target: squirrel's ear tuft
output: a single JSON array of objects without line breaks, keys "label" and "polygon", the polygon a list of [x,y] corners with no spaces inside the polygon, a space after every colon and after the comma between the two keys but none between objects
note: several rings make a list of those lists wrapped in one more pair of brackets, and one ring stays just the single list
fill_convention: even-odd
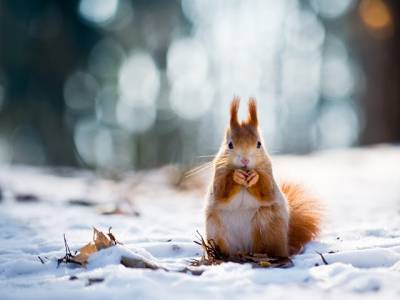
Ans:
[{"label": "squirrel's ear tuft", "polygon": [[232,128],[237,127],[239,126],[238,117],[238,111],[240,103],[240,101],[239,97],[235,96],[232,101],[230,105],[230,127]]},{"label": "squirrel's ear tuft", "polygon": [[250,98],[248,104],[248,116],[246,122],[246,123],[255,127],[259,126],[258,125],[257,108],[257,106],[255,98]]}]

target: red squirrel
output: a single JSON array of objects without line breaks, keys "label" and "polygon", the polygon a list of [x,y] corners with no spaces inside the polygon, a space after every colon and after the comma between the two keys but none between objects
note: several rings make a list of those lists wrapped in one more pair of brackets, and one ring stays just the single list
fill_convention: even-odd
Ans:
[{"label": "red squirrel", "polygon": [[270,159],[266,151],[264,142],[261,135],[258,120],[256,102],[252,97],[248,103],[248,115],[246,120],[239,122],[237,117],[240,101],[236,96],[232,101],[230,107],[230,121],[226,131],[225,138],[214,160],[214,169],[213,180],[207,195],[206,212],[206,240],[212,240],[222,253],[227,256],[232,256],[242,253],[252,254],[261,253],[273,257],[287,257],[300,252],[305,244],[315,238],[320,230],[321,217],[319,201],[306,193],[301,186],[287,183],[278,185],[274,178]]}]

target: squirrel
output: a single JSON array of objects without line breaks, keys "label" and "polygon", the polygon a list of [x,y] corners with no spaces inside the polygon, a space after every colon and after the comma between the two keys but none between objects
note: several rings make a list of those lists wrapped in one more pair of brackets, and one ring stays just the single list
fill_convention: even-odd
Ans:
[{"label": "squirrel", "polygon": [[206,241],[213,241],[223,255],[228,256],[234,256],[240,253],[253,254],[266,254],[271,257],[288,257],[302,251],[304,245],[315,238],[320,233],[321,211],[320,201],[306,193],[300,185],[288,183],[278,185],[274,178],[270,159],[265,148],[259,127],[256,102],[254,98],[250,98],[248,104],[248,115],[246,120],[239,122],[237,117],[240,101],[238,97],[234,97],[230,106],[230,121],[225,134],[225,138],[213,162],[214,169],[213,179],[207,196],[205,214],[205,232]]}]

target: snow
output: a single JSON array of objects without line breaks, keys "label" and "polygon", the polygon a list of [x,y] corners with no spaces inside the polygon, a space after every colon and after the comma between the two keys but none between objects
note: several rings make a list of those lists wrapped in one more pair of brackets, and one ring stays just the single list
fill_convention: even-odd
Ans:
[{"label": "snow", "polygon": [[[203,189],[179,189],[171,183],[171,167],[145,172],[126,174],[125,179],[118,182],[100,177],[88,172],[77,172],[69,170],[59,173],[50,170],[21,166],[3,166],[0,170],[0,186],[4,195],[0,205],[0,299],[169,299],[240,299],[296,299],[300,296],[312,299],[378,299],[400,299],[400,148],[395,146],[381,146],[369,148],[321,152],[308,156],[278,156],[273,158],[275,174],[279,177],[303,183],[322,199],[327,211],[323,232],[319,239],[308,244],[304,253],[294,257],[294,267],[287,269],[254,269],[249,265],[227,263],[217,266],[203,267],[204,273],[199,276],[171,271],[127,268],[118,263],[122,256],[148,259],[168,269],[179,270],[188,265],[188,261],[201,255],[201,248],[193,243],[197,230],[203,231]],[[91,256],[86,269],[70,265],[58,265],[55,259],[64,255],[63,236],[65,232],[70,248],[77,250],[92,238],[92,226],[106,232],[111,225],[113,234],[124,244],[103,250]],[[108,204],[127,201],[132,201],[139,215],[103,215],[98,212]],[[31,194],[38,197],[39,201],[19,202],[14,199],[16,194]],[[82,199],[97,206],[79,206],[68,203],[73,199]],[[317,252],[322,253],[329,265],[325,265]],[[39,261],[38,256],[45,258],[45,265]],[[89,285],[89,279],[101,281]]]}]

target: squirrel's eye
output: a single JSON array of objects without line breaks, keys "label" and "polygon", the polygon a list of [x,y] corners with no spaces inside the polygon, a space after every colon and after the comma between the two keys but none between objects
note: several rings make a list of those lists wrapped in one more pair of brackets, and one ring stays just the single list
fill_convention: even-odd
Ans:
[{"label": "squirrel's eye", "polygon": [[259,140],[257,143],[257,148],[261,148],[261,142]]},{"label": "squirrel's eye", "polygon": [[229,149],[233,149],[234,147],[232,142],[231,143],[230,141],[228,145]]}]

